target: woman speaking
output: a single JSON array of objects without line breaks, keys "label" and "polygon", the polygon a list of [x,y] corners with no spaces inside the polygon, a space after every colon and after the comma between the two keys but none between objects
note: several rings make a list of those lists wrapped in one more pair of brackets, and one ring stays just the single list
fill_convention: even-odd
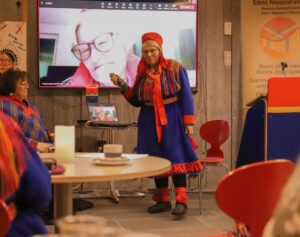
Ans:
[{"label": "woman speaking", "polygon": [[157,194],[152,197],[158,203],[148,208],[148,213],[156,213],[171,210],[171,204],[169,200],[168,185],[168,176],[171,175],[176,189],[176,205],[172,212],[173,215],[184,215],[187,209],[186,180],[185,173],[199,172],[202,168],[202,164],[200,163],[191,143],[190,137],[193,133],[194,116],[193,99],[186,70],[180,63],[174,60],[164,58],[162,50],[163,39],[158,33],[150,32],[142,35],[142,58],[139,63],[137,70],[137,76],[133,88],[129,88],[127,84],[117,75],[112,74],[111,79],[115,85],[119,86],[124,96],[131,105],[141,107],[138,120],[138,145],[137,149],[138,153],[144,153],[165,158],[171,161],[172,167],[170,171],[155,178]]}]

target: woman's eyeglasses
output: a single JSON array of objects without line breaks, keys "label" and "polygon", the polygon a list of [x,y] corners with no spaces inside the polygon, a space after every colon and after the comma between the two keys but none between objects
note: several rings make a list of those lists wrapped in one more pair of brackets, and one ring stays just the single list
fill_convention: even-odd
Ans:
[{"label": "woman's eyeglasses", "polygon": [[102,53],[106,53],[112,50],[114,45],[113,40],[113,33],[105,33],[100,35],[95,39],[95,40],[89,43],[81,43],[77,45],[74,46],[71,50],[75,57],[80,60],[83,61],[88,59],[91,55],[91,46],[92,44],[95,48],[97,50]]},{"label": "woman's eyeglasses", "polygon": [[11,59],[0,59],[0,64],[9,64],[13,62]]},{"label": "woman's eyeglasses", "polygon": [[157,53],[155,52],[160,51],[155,47],[152,48],[143,50],[142,51],[143,56],[144,55],[148,55],[149,53],[152,54]]},{"label": "woman's eyeglasses", "polygon": [[22,87],[23,86],[29,87],[29,85],[28,81],[22,81],[19,83]]}]

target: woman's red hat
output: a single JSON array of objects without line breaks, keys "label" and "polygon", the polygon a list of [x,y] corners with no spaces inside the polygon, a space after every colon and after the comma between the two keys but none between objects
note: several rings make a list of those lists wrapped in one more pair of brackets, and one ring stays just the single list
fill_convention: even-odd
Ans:
[{"label": "woman's red hat", "polygon": [[[162,48],[163,39],[162,39],[161,35],[155,32],[149,32],[142,35],[142,43],[143,43],[150,40],[151,41],[153,41],[157,43],[159,47],[161,52],[160,59],[160,63],[161,67],[167,70],[170,70],[170,64],[171,60],[166,60],[163,55]],[[138,77],[146,68],[146,64],[143,58],[144,57],[142,57],[138,65],[137,72]]]},{"label": "woman's red hat", "polygon": [[161,36],[161,35],[155,32],[147,32],[149,33],[145,33],[142,37],[142,43],[143,43],[149,40],[155,41],[159,46],[161,49],[162,47],[163,40]]}]

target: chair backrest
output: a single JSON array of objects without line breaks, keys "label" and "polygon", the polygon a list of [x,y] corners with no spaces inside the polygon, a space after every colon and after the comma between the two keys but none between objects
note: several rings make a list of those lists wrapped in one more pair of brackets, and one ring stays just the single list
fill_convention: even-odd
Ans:
[{"label": "chair backrest", "polygon": [[216,190],[216,198],[219,208],[231,217],[236,220],[244,223],[248,226],[253,237],[260,237],[262,234],[264,226],[271,217],[278,201],[279,200],[281,191],[293,172],[295,167],[294,163],[288,160],[282,159],[275,160],[264,161],[242,166],[229,173],[219,183]]},{"label": "chair backrest", "polygon": [[217,157],[224,158],[224,153],[220,148],[223,143],[227,140],[230,134],[230,127],[229,123],[225,120],[210,120],[212,121],[208,121],[201,126],[200,129],[200,136],[207,142],[212,146],[207,150],[206,158],[212,157]]},{"label": "chair backrest", "polygon": [[0,200],[0,237],[4,237],[7,233],[8,232],[12,221],[16,215],[16,209],[14,205],[13,204],[8,206],[1,198]]}]

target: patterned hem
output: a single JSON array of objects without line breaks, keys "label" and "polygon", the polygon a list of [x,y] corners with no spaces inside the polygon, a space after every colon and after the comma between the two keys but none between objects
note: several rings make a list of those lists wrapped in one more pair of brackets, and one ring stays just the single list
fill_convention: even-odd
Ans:
[{"label": "patterned hem", "polygon": [[169,171],[164,173],[157,176],[154,177],[156,177],[169,176],[178,174],[195,173],[200,171],[204,168],[203,167],[200,161],[196,161],[196,162],[187,163],[172,165],[170,170]]}]

